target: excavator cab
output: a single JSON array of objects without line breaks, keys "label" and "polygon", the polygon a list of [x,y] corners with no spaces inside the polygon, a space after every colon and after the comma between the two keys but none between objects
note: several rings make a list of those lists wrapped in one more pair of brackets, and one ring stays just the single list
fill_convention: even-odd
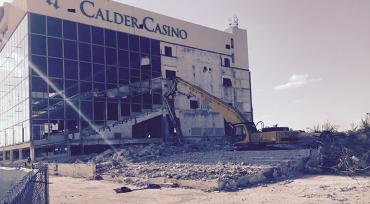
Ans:
[{"label": "excavator cab", "polygon": [[237,124],[233,126],[233,133],[234,133],[232,138],[233,142],[237,142],[242,141],[245,139],[247,132],[246,128],[244,124]]}]

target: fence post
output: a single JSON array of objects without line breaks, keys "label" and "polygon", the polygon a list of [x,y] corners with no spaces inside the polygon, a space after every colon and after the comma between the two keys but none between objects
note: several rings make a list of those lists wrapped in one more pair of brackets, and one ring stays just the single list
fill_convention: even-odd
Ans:
[{"label": "fence post", "polygon": [[44,168],[45,180],[45,203],[48,204],[49,204],[49,185],[48,170],[48,165],[46,164]]}]

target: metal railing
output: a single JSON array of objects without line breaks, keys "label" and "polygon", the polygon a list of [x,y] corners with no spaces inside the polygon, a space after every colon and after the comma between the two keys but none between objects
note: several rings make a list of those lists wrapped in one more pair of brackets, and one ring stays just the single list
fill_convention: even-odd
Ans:
[{"label": "metal railing", "polygon": [[38,169],[33,171],[28,174],[8,192],[4,200],[0,202],[2,204],[26,204],[24,203],[31,204],[49,204],[49,188],[48,181],[49,183],[48,174],[48,170],[47,166],[43,166]]}]

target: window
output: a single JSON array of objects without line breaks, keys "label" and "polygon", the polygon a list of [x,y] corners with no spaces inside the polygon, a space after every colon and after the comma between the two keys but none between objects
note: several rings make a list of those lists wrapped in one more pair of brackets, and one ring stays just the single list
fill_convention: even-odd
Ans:
[{"label": "window", "polygon": [[63,55],[62,40],[57,38],[53,38],[49,37],[48,40],[48,56],[57,57],[62,58]]},{"label": "window", "polygon": [[231,48],[234,48],[234,40],[235,39],[231,38]]},{"label": "window", "polygon": [[138,68],[139,70],[140,66],[140,55],[137,53],[130,53],[130,67],[133,68]]},{"label": "window", "polygon": [[91,61],[91,45],[89,44],[83,43],[79,43],[79,57],[80,61],[84,61],[89,62]]},{"label": "window", "polygon": [[101,28],[96,27],[92,27],[92,42],[93,44],[104,45],[104,30]]},{"label": "window", "polygon": [[224,66],[226,67],[230,67],[230,59],[228,58],[224,58]]},{"label": "window", "polygon": [[119,82],[121,85],[125,85],[129,84],[130,75],[129,70],[128,68],[120,68],[119,71]]},{"label": "window", "polygon": [[47,91],[47,86],[46,82],[42,79],[38,77],[34,77],[33,75],[32,80],[32,92],[42,92],[46,93]]},{"label": "window", "polygon": [[31,37],[31,50],[32,54],[42,55],[46,55],[46,37],[44,36],[32,34]]},{"label": "window", "polygon": [[[64,109],[65,105],[63,100],[57,99],[49,99],[49,107],[52,107],[52,109],[50,109],[50,119],[64,119]],[[59,129],[64,129],[64,123],[63,126],[59,127]]]},{"label": "window", "polygon": [[173,56],[172,51],[172,47],[165,46],[165,56],[172,57]]},{"label": "window", "polygon": [[176,78],[176,71],[168,70],[166,70],[166,79],[171,79],[171,80]]},{"label": "window", "polygon": [[62,97],[61,94],[64,90],[64,86],[63,79],[53,79],[55,78],[51,79],[52,82],[55,87],[49,85],[49,97],[52,98],[60,98]]},{"label": "window", "polygon": [[64,61],[65,74],[65,78],[69,79],[73,79],[77,80],[78,78],[78,66],[77,61],[67,60]]},{"label": "window", "polygon": [[69,21],[64,20],[63,23],[63,35],[65,39],[76,40],[77,40],[77,27],[76,23]]},{"label": "window", "polygon": [[121,49],[128,50],[128,34],[122,33],[118,33],[118,48]]},{"label": "window", "polygon": [[159,56],[152,56],[152,68],[153,72],[161,72],[161,57]]},{"label": "window", "polygon": [[149,56],[144,54],[142,55],[141,56],[141,70],[147,71],[151,71],[151,61]]},{"label": "window", "polygon": [[228,44],[226,44],[226,49],[231,49],[231,46]]},{"label": "window", "polygon": [[85,94],[86,93],[90,93],[92,90],[92,86],[91,82],[80,82],[80,91],[81,95]]},{"label": "window", "polygon": [[160,55],[160,42],[157,40],[151,40],[151,54],[154,55]]},{"label": "window", "polygon": [[198,101],[192,100],[190,100],[190,108],[193,109],[198,109],[199,107]]},{"label": "window", "polygon": [[105,69],[104,65],[94,64],[93,67],[93,76],[94,82],[105,82]]},{"label": "window", "polygon": [[135,51],[139,52],[140,48],[139,43],[140,45],[139,41],[139,37],[138,36],[130,35],[129,38],[130,49],[131,51]]},{"label": "window", "polygon": [[129,56],[127,51],[119,50],[119,66],[122,67],[129,67]]},{"label": "window", "polygon": [[37,69],[39,71],[44,75],[47,76],[47,72],[46,57],[41,56],[37,56],[33,55],[31,58],[31,64],[32,62],[33,66],[31,66],[32,71],[32,75],[36,76],[38,75],[36,71],[32,69]]},{"label": "window", "polygon": [[85,116],[89,119],[92,119],[93,112],[92,109],[92,102],[88,101],[81,101],[81,110],[84,116]]},{"label": "window", "polygon": [[74,97],[78,95],[78,83],[77,81],[69,80],[65,80],[65,90],[66,96],[70,98]]},{"label": "window", "polygon": [[118,104],[116,103],[107,103],[107,119],[110,120],[118,120]]},{"label": "window", "polygon": [[134,82],[136,82],[140,81],[140,70],[136,69],[130,69],[131,75],[130,81],[133,83]]},{"label": "window", "polygon": [[78,120],[67,120],[66,123],[66,131],[68,131],[70,133],[77,132],[79,129]]},{"label": "window", "polygon": [[141,80],[144,81],[152,79],[151,78],[151,72],[149,71],[142,71],[141,74]]},{"label": "window", "polygon": [[91,63],[80,62],[80,80],[89,81],[91,81],[92,77],[92,72]]},{"label": "window", "polygon": [[68,59],[72,59],[77,60],[77,42],[73,41],[65,40],[64,43],[64,57]]},{"label": "window", "polygon": [[49,57],[48,60],[48,71],[49,77],[62,78],[63,78],[63,63],[62,59],[53,58]]},{"label": "window", "polygon": [[51,17],[47,17],[47,26],[48,36],[58,37],[62,37],[62,21],[59,19]]},{"label": "window", "polygon": [[91,43],[90,28],[90,26],[83,24],[78,24],[78,31],[79,41],[84,42],[86,42]]},{"label": "window", "polygon": [[227,78],[223,78],[223,86],[226,87],[232,87],[232,83],[231,79]]},{"label": "window", "polygon": [[93,50],[93,62],[96,63],[104,64],[104,47],[96,45],[93,45],[92,52]]},{"label": "window", "polygon": [[150,40],[148,38],[140,37],[140,41],[141,53],[144,53],[149,54],[150,52]]},{"label": "window", "polygon": [[153,104],[160,105],[162,104],[162,95],[160,94],[153,94]]},{"label": "window", "polygon": [[71,105],[70,103],[66,103],[66,119],[72,119],[77,120],[79,119],[79,115],[78,114],[75,110],[74,108],[77,108],[79,111],[79,106],[78,101],[71,101]]},{"label": "window", "polygon": [[116,42],[116,32],[111,30],[105,30],[105,46],[112,47],[114,47],[115,48],[117,43]]},{"label": "window", "polygon": [[104,91],[106,88],[104,83],[94,83],[93,90],[98,91]]},{"label": "window", "polygon": [[130,116],[130,112],[131,112],[130,108],[130,104],[126,103],[122,103],[121,106],[121,115],[124,116]]},{"label": "window", "polygon": [[132,112],[138,113],[142,111],[142,109],[141,104],[132,104]]},{"label": "window", "polygon": [[107,66],[106,71],[107,83],[116,84],[117,84],[117,69],[118,68],[114,67]]},{"label": "window", "polygon": [[46,17],[42,15],[32,13],[31,15],[30,13],[31,30],[32,33],[41,34],[46,34]]},{"label": "window", "polygon": [[95,101],[94,104],[94,115],[95,117],[93,118],[97,121],[101,120],[105,120],[105,102],[103,102]]},{"label": "window", "polygon": [[151,94],[144,94],[143,97],[143,108],[146,109],[152,109],[152,105],[153,101],[152,96]]},{"label": "window", "polygon": [[117,65],[117,53],[116,49],[110,48],[106,48],[106,64],[109,65]]}]

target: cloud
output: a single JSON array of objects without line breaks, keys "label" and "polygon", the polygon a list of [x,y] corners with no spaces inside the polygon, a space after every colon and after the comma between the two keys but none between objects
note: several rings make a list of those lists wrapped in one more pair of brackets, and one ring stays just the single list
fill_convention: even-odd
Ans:
[{"label": "cloud", "polygon": [[311,83],[317,82],[322,80],[321,78],[317,78],[315,79],[311,78],[308,74],[301,74],[303,75],[297,74],[293,74],[289,79],[287,83],[280,85],[277,86],[272,89],[277,90],[283,90],[299,88]]}]

